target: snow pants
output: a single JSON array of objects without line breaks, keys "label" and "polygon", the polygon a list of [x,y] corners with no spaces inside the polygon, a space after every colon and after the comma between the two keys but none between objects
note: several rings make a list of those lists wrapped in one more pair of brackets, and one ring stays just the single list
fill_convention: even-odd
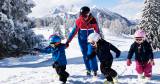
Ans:
[{"label": "snow pants", "polygon": [[69,73],[65,71],[66,69],[66,65],[62,66],[56,66],[53,64],[52,63],[53,69],[54,67],[56,71],[59,76],[59,80],[63,82],[64,83],[66,83],[68,76],[69,78]]},{"label": "snow pants", "polygon": [[88,52],[91,52],[93,50],[87,48],[90,47],[90,46],[87,40],[89,34],[94,32],[94,30],[79,30],[78,35],[79,46],[80,46],[83,57],[83,58],[85,65],[87,71],[91,71],[91,70],[95,72],[96,71],[98,70],[98,66],[96,56],[92,59],[87,60]]},{"label": "snow pants", "polygon": [[101,63],[100,66],[100,68],[103,75],[104,73],[104,75],[108,82],[109,81],[113,81],[113,78],[117,76],[117,72],[111,68],[113,60],[114,59],[110,60],[109,60]]},{"label": "snow pants", "polygon": [[144,72],[144,76],[147,77],[151,77],[152,73],[152,65],[150,63],[146,62],[143,63],[136,61],[136,70],[138,74],[143,74]]}]

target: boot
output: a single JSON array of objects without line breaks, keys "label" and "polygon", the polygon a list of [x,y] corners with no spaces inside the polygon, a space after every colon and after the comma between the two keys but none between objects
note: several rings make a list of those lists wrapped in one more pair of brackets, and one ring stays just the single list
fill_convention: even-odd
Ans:
[{"label": "boot", "polygon": [[91,76],[91,71],[87,71],[87,76]]},{"label": "boot", "polygon": [[94,71],[94,76],[97,76],[97,71]]},{"label": "boot", "polygon": [[144,74],[138,74],[138,79],[143,79],[146,78],[142,75]]},{"label": "boot", "polygon": [[147,81],[151,80],[151,77],[145,77],[146,82]]},{"label": "boot", "polygon": [[114,84],[114,82],[112,81],[106,81],[108,80],[104,81],[104,84]]},{"label": "boot", "polygon": [[118,84],[118,76],[117,76],[113,78],[113,80],[114,84]]}]

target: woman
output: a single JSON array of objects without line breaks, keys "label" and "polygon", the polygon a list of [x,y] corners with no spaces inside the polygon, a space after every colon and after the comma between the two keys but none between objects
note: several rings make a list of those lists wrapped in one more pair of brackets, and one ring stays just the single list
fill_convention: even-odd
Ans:
[{"label": "woman", "polygon": [[67,40],[66,44],[69,45],[69,44],[73,38],[77,33],[78,31],[78,39],[82,54],[83,54],[83,58],[87,72],[87,75],[91,75],[91,70],[93,70],[95,77],[97,74],[98,66],[97,61],[95,56],[93,59],[87,60],[86,59],[89,54],[90,54],[90,50],[88,50],[89,45],[88,44],[87,39],[89,34],[95,32],[99,33],[99,30],[96,19],[92,16],[90,12],[90,8],[86,6],[85,6],[81,8],[80,11],[80,15],[78,19],[76,20],[75,25]]}]

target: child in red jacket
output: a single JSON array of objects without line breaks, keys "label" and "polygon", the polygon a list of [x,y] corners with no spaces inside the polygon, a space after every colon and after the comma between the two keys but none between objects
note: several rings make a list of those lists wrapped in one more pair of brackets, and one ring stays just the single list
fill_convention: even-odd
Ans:
[{"label": "child in red jacket", "polygon": [[152,73],[152,67],[154,64],[153,52],[150,44],[144,39],[145,37],[145,32],[142,30],[137,30],[134,35],[135,37],[135,41],[131,46],[128,54],[127,61],[127,65],[130,66],[132,62],[131,63],[131,59],[133,55],[134,54],[135,54],[136,68],[136,70],[138,74],[138,78],[144,78],[151,79]]}]

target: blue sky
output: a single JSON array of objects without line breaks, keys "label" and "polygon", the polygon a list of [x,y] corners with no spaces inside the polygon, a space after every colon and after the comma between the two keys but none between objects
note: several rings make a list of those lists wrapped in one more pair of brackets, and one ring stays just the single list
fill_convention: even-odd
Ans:
[{"label": "blue sky", "polygon": [[143,6],[144,0],[32,0],[35,1],[36,7],[35,7],[32,9],[33,13],[32,13],[28,16],[35,17],[41,17],[46,15],[50,13],[53,9],[54,8],[60,5],[71,6],[73,3],[77,8],[79,11],[79,8],[85,5],[92,7],[92,6],[96,6],[100,8],[106,8],[110,10],[111,11],[121,14],[121,15],[130,19],[136,19],[140,18],[143,8]]}]

